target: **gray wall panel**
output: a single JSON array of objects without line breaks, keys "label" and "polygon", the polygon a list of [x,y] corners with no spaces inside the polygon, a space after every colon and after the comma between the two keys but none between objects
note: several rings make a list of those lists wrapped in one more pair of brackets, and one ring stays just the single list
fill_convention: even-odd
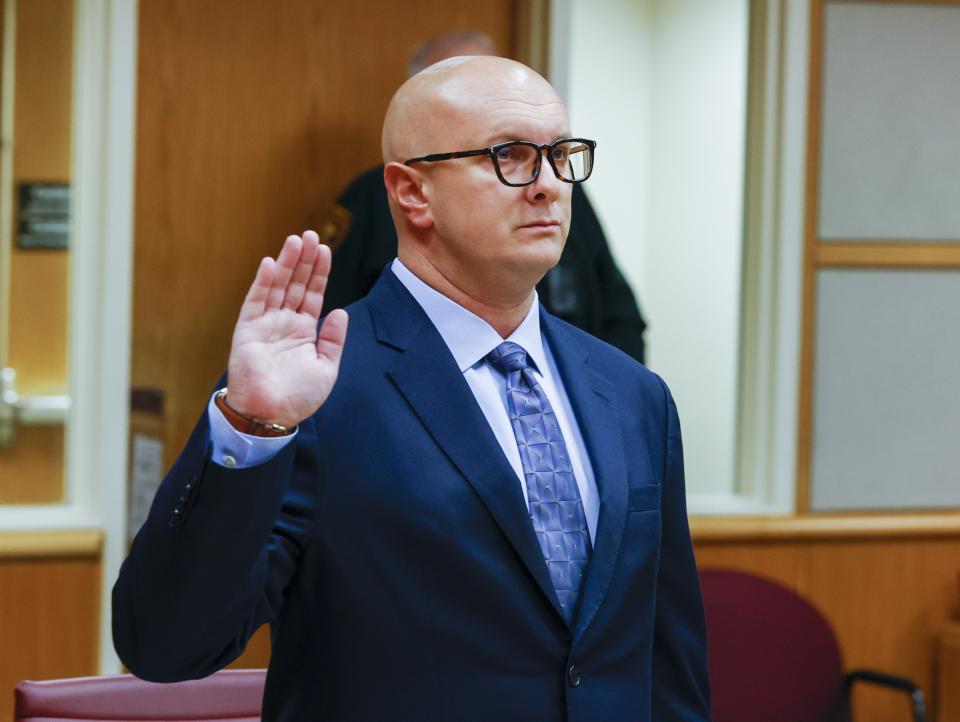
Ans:
[{"label": "gray wall panel", "polygon": [[911,239],[939,241],[960,239],[960,50],[960,6],[874,3],[829,3],[825,14],[823,110],[819,234],[823,239]]},{"label": "gray wall panel", "polygon": [[903,271],[825,270],[818,273],[818,306],[816,315],[811,506],[818,510],[960,506],[960,271]]}]

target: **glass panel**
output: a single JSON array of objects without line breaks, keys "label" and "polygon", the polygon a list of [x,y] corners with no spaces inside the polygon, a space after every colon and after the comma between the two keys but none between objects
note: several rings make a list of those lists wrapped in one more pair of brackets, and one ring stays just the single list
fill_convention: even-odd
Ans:
[{"label": "glass panel", "polygon": [[3,246],[2,321],[0,325],[0,363],[4,396],[0,412],[0,503],[50,503],[62,500],[64,484],[63,449],[64,421],[68,404],[67,333],[68,311],[68,221],[71,169],[71,129],[74,0],[6,0],[3,63],[5,84],[2,91],[4,144],[2,189],[6,211],[1,235]]},{"label": "glass panel", "polygon": [[960,333],[960,271],[910,271],[826,270],[819,273],[816,329],[814,418],[811,496],[814,510],[960,507],[960,445],[956,442],[960,423]]},{"label": "glass panel", "polygon": [[880,3],[829,3],[826,10],[819,234],[822,239],[913,240],[924,242],[960,240],[960,174],[956,173],[960,164],[960,96],[957,92],[957,69],[960,65],[960,6]]}]

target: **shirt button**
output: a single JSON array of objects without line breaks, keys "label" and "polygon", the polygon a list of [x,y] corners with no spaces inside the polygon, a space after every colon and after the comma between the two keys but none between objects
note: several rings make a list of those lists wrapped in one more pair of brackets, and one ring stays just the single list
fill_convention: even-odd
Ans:
[{"label": "shirt button", "polygon": [[571,665],[567,671],[567,678],[568,684],[572,687],[577,687],[581,682],[582,678],[578,668],[576,665]]},{"label": "shirt button", "polygon": [[231,455],[225,455],[223,459],[224,466],[228,468],[235,468],[237,464],[235,457]]}]

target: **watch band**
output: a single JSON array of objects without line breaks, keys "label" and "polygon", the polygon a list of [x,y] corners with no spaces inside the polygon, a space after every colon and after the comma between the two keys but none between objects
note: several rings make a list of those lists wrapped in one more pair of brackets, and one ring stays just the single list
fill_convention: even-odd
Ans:
[{"label": "watch band", "polygon": [[265,422],[243,413],[231,407],[227,401],[227,387],[218,390],[214,396],[214,403],[234,429],[242,433],[263,437],[279,437],[288,435],[292,433],[292,429],[278,424]]}]

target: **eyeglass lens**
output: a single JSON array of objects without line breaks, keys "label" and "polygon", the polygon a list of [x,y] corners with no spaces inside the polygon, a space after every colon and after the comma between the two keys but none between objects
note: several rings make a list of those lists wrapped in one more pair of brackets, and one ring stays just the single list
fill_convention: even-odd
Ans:
[{"label": "eyeglass lens", "polygon": [[[540,151],[532,144],[518,142],[501,145],[495,152],[495,158],[504,179],[511,183],[525,183],[531,180],[536,172],[537,160]],[[590,175],[593,160],[592,147],[576,139],[556,144],[547,149],[553,165],[562,178],[569,181],[582,181]]]}]

